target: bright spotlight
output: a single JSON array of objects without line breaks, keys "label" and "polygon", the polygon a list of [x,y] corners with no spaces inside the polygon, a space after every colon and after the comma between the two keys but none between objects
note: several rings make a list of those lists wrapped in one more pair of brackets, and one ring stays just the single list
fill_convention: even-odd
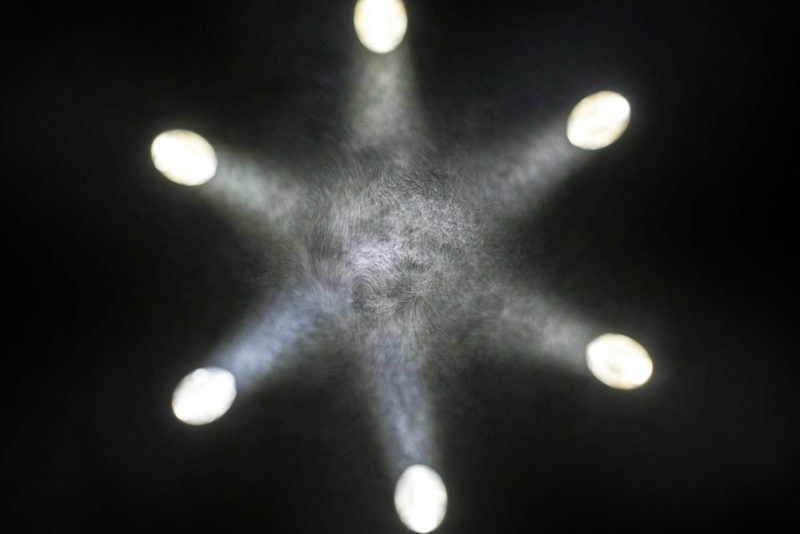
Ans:
[{"label": "bright spotlight", "polygon": [[354,21],[355,29],[359,39],[366,48],[374,52],[382,54],[389,52],[396,48],[403,39],[407,28],[407,16],[405,6],[402,0],[358,0],[354,12]]},{"label": "bright spotlight", "polygon": [[596,338],[587,345],[586,354],[587,365],[596,378],[607,385],[619,389],[631,389],[639,387],[646,383],[652,375],[653,363],[647,351],[638,342],[627,336],[616,334],[605,334]]},{"label": "bright spotlight", "polygon": [[620,94],[609,91],[601,91],[588,96],[580,101],[573,109],[568,119],[567,126],[567,136],[570,142],[577,147],[589,150],[594,150],[606,147],[618,139],[628,126],[630,119],[630,106],[627,100]]},{"label": "bright spotlight", "polygon": [[445,517],[447,506],[447,494],[445,486],[439,474],[431,468],[424,465],[413,465],[405,470],[397,482],[395,493],[395,504],[398,515],[403,523],[411,530],[418,533],[427,533],[432,531],[440,525]]},{"label": "bright spotlight", "polygon": [[226,413],[230,407],[236,395],[236,385],[234,376],[228,371],[217,367],[208,367],[195,370],[184,378],[178,385],[173,393],[172,407],[176,417],[187,424],[196,425],[201,425],[209,423],[217,419]]},{"label": "bright spotlight", "polygon": [[215,175],[217,168],[217,158],[214,150],[208,141],[201,136],[191,131],[185,130],[171,130],[159,134],[153,141],[151,147],[151,157],[156,168],[165,176],[172,181],[181,185],[194,186],[200,185],[208,181]]}]

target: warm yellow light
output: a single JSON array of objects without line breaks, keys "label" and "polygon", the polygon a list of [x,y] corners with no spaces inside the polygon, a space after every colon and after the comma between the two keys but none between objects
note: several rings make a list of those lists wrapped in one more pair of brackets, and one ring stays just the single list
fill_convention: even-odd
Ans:
[{"label": "warm yellow light", "polygon": [[570,142],[577,147],[589,150],[594,150],[606,147],[618,139],[628,126],[630,119],[630,106],[627,100],[620,94],[609,91],[602,91],[588,96],[580,101],[573,109],[568,119],[567,126],[567,136]]},{"label": "warm yellow light", "polygon": [[386,53],[396,48],[403,39],[407,28],[407,16],[405,6],[402,0],[358,0],[354,12],[354,21],[355,29],[359,39],[366,48],[377,53]]},{"label": "warm yellow light", "polygon": [[395,504],[398,515],[403,523],[411,530],[418,533],[427,533],[436,529],[442,522],[446,513],[447,505],[447,494],[445,486],[440,476],[432,469],[424,465],[413,465],[405,470],[397,482],[395,493]]},{"label": "warm yellow light", "polygon": [[159,134],[153,141],[151,148],[151,157],[156,168],[165,176],[172,181],[182,185],[193,186],[200,185],[211,179],[217,171],[217,158],[214,150],[208,141],[201,136],[191,131],[185,130],[171,130]]},{"label": "warm yellow light", "polygon": [[595,339],[587,345],[586,354],[587,365],[596,378],[607,385],[619,389],[631,389],[639,387],[646,383],[652,375],[653,369],[653,363],[648,353],[641,344],[629,337],[618,334],[604,334]]},{"label": "warm yellow light", "polygon": [[215,367],[199,368],[189,374],[179,383],[174,392],[172,403],[173,412],[178,419],[188,424],[197,425],[207,424],[217,419],[226,413],[235,399],[236,393],[235,378],[229,371]]}]

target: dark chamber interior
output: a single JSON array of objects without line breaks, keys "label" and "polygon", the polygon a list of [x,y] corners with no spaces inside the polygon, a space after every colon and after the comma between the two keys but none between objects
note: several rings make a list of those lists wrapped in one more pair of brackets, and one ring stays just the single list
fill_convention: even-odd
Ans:
[{"label": "dark chamber interior", "polygon": [[[352,339],[380,326],[368,299],[393,299],[413,288],[427,264],[407,261],[391,284],[358,290],[349,308],[359,325],[282,353],[292,364],[240,397],[227,415],[207,427],[180,424],[169,409],[174,386],[259,307],[297,277],[284,235],[267,225],[249,226],[201,190],[168,183],[152,166],[149,150],[154,135],[171,128],[191,128],[265,172],[263,179],[310,192],[296,232],[312,232],[311,216],[324,230],[330,196],[345,199],[371,181],[401,182],[410,202],[469,204],[470,217],[490,231],[486,250],[431,248],[430,255],[474,266],[434,296],[418,292],[408,305],[443,311],[423,336],[431,412],[429,435],[449,496],[448,514],[438,532],[568,532],[592,527],[634,531],[687,527],[779,524],[790,515],[797,476],[797,360],[792,337],[796,266],[790,243],[796,242],[785,131],[792,131],[786,76],[789,55],[777,14],[725,2],[469,2],[408,0],[409,30],[398,51],[379,57],[361,47],[352,28],[352,1],[287,1],[172,5],[137,3],[110,8],[68,7],[5,17],[4,142],[8,301],[4,469],[12,495],[10,512],[29,526],[61,530],[163,526],[181,531],[338,532],[405,532],[392,503],[397,472],[388,467],[376,396],[367,392]],[[558,309],[638,338],[656,362],[652,380],[640,390],[618,391],[559,364],[559,354],[505,336],[502,296],[482,292],[499,278],[558,304]],[[524,175],[525,144],[559,128],[575,102],[601,88],[619,91],[632,103],[631,125],[617,143],[581,158],[540,195],[531,192],[531,208],[506,214],[480,192],[503,182],[511,167]],[[352,119],[382,60],[399,66],[398,113],[360,141]],[[317,252],[339,272],[337,253],[323,246]],[[392,81],[377,76],[374,83],[390,92]]]}]

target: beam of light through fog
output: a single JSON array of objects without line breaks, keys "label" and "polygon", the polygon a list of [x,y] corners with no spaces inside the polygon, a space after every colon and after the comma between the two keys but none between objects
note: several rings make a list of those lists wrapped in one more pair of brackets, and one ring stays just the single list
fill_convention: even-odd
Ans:
[{"label": "beam of light through fog", "polygon": [[438,460],[438,453],[433,438],[430,398],[424,370],[426,351],[413,340],[415,336],[412,325],[402,325],[390,320],[388,324],[381,325],[370,332],[365,333],[361,341],[361,372],[367,402],[377,426],[388,471],[396,471],[407,464],[421,461],[434,462]]},{"label": "beam of light through fog", "polygon": [[[462,324],[476,325],[469,334],[496,353],[529,356],[585,375],[587,366],[601,380],[615,388],[614,379],[634,388],[648,380],[652,365],[646,373],[640,356],[634,366],[631,345],[587,343],[601,329],[556,300],[506,279],[497,251],[510,244],[504,235],[497,236],[508,221],[528,213],[590,157],[584,150],[605,147],[625,131],[631,108],[606,91],[593,103],[584,99],[573,111],[564,137],[562,120],[531,133],[531,138],[469,154],[452,166],[429,163],[426,148],[430,141],[406,46],[389,55],[364,54],[355,69],[345,115],[346,148],[312,187],[294,186],[281,169],[264,167],[242,153],[223,152],[219,171],[212,147],[195,133],[179,131],[182,138],[200,138],[213,154],[213,171],[199,172],[202,148],[183,149],[183,157],[163,155],[157,137],[152,149],[154,165],[167,176],[183,161],[189,161],[188,185],[198,185],[216,174],[217,178],[201,191],[239,224],[281,233],[280,247],[292,276],[246,315],[242,323],[209,356],[218,367],[199,369],[184,379],[175,391],[173,409],[180,420],[201,425],[225,414],[237,393],[250,392],[326,341],[332,329],[353,343],[368,408],[372,411],[389,473],[419,462],[438,465],[431,370],[448,369],[456,357],[431,347],[446,345],[448,336],[463,342]],[[398,480],[394,499],[399,518],[413,532],[431,532],[441,524],[447,511],[447,492],[440,476],[426,465],[412,465]],[[398,0],[359,0],[353,18],[359,38],[370,49],[383,54],[398,45],[405,31],[405,7]],[[376,24],[366,22],[377,6],[393,6],[391,13],[402,13],[402,31],[386,30],[396,23],[384,23],[378,37],[371,34]],[[364,149],[376,149],[377,158],[348,157]],[[213,395],[208,391],[224,391],[224,379],[232,386],[227,395]],[[458,167],[475,179],[468,186]]]},{"label": "beam of light through fog", "polygon": [[205,367],[194,371],[181,380],[174,392],[172,402],[172,408],[175,415],[179,420],[192,425],[203,425],[214,421],[226,413],[234,401],[237,392],[235,378],[229,371],[216,367]]},{"label": "beam of light through fog", "polygon": [[217,168],[217,159],[215,151],[209,142],[201,136],[189,130],[170,130],[157,135],[151,145],[151,157],[155,167],[168,179],[179,184],[189,186],[196,186],[206,183],[215,175]]},{"label": "beam of light through fog", "polygon": [[648,353],[644,347],[632,338],[618,334],[604,334],[591,341],[586,348],[586,363],[591,372],[598,380],[611,387],[625,390],[637,388],[645,384],[651,377],[653,370],[653,363]]},{"label": "beam of light through fog", "polygon": [[[559,126],[549,125],[531,138],[507,148],[504,160],[498,165],[498,155],[494,153],[486,154],[476,154],[476,167],[481,169],[486,168],[485,179],[488,183],[496,182],[496,186],[492,193],[493,202],[487,209],[500,211],[503,219],[527,213],[544,202],[549,195],[566,179],[587,163],[587,157],[572,147],[564,137]],[[488,163],[482,160],[488,156]]]},{"label": "beam of light through fog", "polygon": [[381,143],[392,143],[392,147],[387,156],[402,150],[408,150],[424,144],[428,138],[427,126],[424,120],[425,115],[417,91],[415,74],[408,49],[404,48],[389,56],[374,56],[363,58],[357,58],[358,64],[354,66],[347,112],[348,143],[356,149]]},{"label": "beam of light through fog", "polygon": [[396,510],[401,521],[411,530],[418,533],[427,533],[433,531],[443,522],[447,509],[448,498],[446,488],[439,474],[431,468],[425,465],[412,465],[406,469],[397,481],[394,498]]},{"label": "beam of light through fog", "polygon": [[552,297],[509,283],[502,283],[486,290],[496,295],[500,308],[482,321],[481,337],[497,349],[510,354],[533,357],[545,363],[554,365],[578,374],[584,372],[585,364],[583,353],[587,341],[598,328],[574,310]]},{"label": "beam of light through fog", "polygon": [[314,347],[321,339],[320,324],[326,313],[330,314],[318,300],[308,293],[294,290],[264,303],[261,307],[252,309],[238,329],[218,346],[213,353],[213,360],[231,371],[236,377],[242,391],[249,391],[263,384],[264,379],[280,370],[288,367],[295,362],[295,354]]},{"label": "beam of light through fog", "polygon": [[290,182],[286,177],[289,173],[278,163],[260,164],[247,155],[222,146],[219,150],[219,165],[215,179],[202,188],[202,194],[218,209],[229,214],[232,222],[249,230],[257,230],[266,224],[271,232],[289,233],[292,220],[291,216],[305,194],[301,187]]},{"label": "beam of light through fog", "polygon": [[375,53],[384,54],[394,50],[401,42],[405,35],[407,27],[407,15],[404,3],[400,0],[357,0],[354,11],[354,24],[357,36],[365,47]]},{"label": "beam of light through fog", "polygon": [[433,356],[425,343],[431,332],[427,309],[438,296],[443,273],[456,270],[462,258],[444,252],[465,233],[462,218],[455,206],[408,187],[406,166],[380,160],[381,170],[364,173],[362,167],[340,169],[347,178],[340,181],[335,189],[321,192],[318,222],[302,262],[310,279],[331,281],[346,288],[345,295],[349,295],[347,320],[342,328],[353,343],[366,401],[377,427],[387,467],[391,472],[411,463],[436,460],[437,453],[433,437],[430,397],[424,369]]},{"label": "beam of light through fog", "polygon": [[631,110],[628,101],[620,94],[610,91],[601,91],[588,96],[583,99],[574,107],[567,121],[567,136],[570,142],[577,147],[588,150],[597,150],[608,146],[617,140],[627,128],[630,120]]}]

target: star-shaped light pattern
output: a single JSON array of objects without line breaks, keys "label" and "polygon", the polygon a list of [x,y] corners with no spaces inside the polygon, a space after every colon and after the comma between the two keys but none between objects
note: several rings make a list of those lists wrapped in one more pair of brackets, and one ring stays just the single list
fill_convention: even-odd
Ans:
[{"label": "star-shaped light pattern", "polygon": [[[415,107],[413,78],[404,66],[402,48],[393,54],[375,56],[366,63],[362,88],[353,96],[349,143],[354,154],[370,153],[370,159],[344,155],[326,170],[345,179],[309,186],[278,178],[281,168],[264,168],[240,152],[215,144],[215,178],[199,188],[241,225],[264,229],[280,243],[279,253],[290,275],[279,282],[281,289],[270,293],[209,357],[212,366],[191,372],[175,390],[176,416],[192,424],[203,424],[221,417],[235,400],[262,386],[266,378],[293,364],[296,356],[344,339],[358,353],[366,397],[383,441],[387,471],[397,480],[396,501],[398,515],[409,529],[426,533],[443,522],[448,498],[443,480],[430,466],[441,464],[435,441],[427,375],[434,368],[445,369],[460,345],[470,342],[544,356],[580,374],[588,369],[609,386],[628,389],[644,385],[653,367],[645,348],[626,336],[608,336],[601,321],[584,316],[515,278],[512,266],[497,268],[504,223],[532,210],[559,181],[589,161],[589,154],[614,142],[629,124],[630,108],[622,96],[604,90],[593,103],[585,126],[580,124],[581,106],[587,108],[586,99],[558,126],[539,133],[522,153],[512,154],[506,171],[486,174],[449,169],[447,159],[425,150],[426,127]],[[159,170],[169,161],[168,178],[185,185],[197,185],[197,169],[211,167],[192,147],[179,152],[196,156],[185,159],[189,180],[180,180],[180,159],[158,152],[153,144],[153,160]],[[173,146],[183,138],[204,146],[197,134],[185,132],[168,139]],[[212,387],[211,375],[225,377],[224,387]],[[595,142],[588,138],[597,131],[605,138]],[[577,130],[582,143],[569,144]],[[218,403],[204,395],[224,395]]]}]

